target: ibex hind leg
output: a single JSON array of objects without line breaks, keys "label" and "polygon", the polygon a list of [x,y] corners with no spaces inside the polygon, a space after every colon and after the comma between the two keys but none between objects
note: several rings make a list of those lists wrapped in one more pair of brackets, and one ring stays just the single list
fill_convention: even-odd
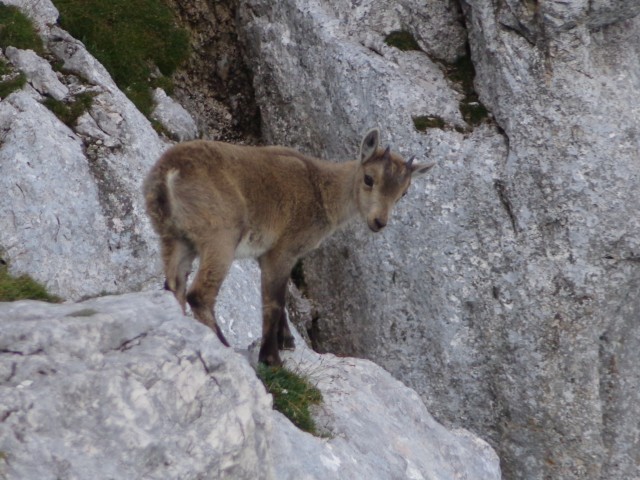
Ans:
[{"label": "ibex hind leg", "polygon": [[233,260],[233,248],[221,248],[221,245],[216,245],[215,250],[208,248],[200,252],[200,265],[186,298],[193,312],[196,319],[208,326],[216,333],[219,339],[226,347],[230,345],[224,336],[215,319],[214,312],[214,307],[220,288]]},{"label": "ibex hind leg", "polygon": [[287,319],[286,311],[283,307],[281,314],[278,325],[278,331],[277,336],[278,346],[279,350],[295,350],[295,341],[293,336],[290,330]]},{"label": "ibex hind leg", "polygon": [[166,278],[165,283],[165,288],[173,292],[181,307],[184,314],[186,309],[186,292],[187,278],[196,253],[192,245],[182,239],[177,239],[170,237],[164,237],[161,243],[165,274]]},{"label": "ibex hind leg", "polygon": [[286,321],[285,304],[286,291],[289,278],[289,272],[293,266],[286,255],[276,250],[272,250],[258,259],[260,264],[261,272],[263,311],[263,323],[262,340],[259,355],[259,361],[270,366],[279,366],[283,364],[278,351],[287,345],[291,345],[293,340]]}]

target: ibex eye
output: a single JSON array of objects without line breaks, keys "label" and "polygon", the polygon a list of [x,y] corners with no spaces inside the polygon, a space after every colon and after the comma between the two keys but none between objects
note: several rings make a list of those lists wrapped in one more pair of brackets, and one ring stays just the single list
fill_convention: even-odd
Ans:
[{"label": "ibex eye", "polygon": [[366,186],[372,187],[374,183],[374,181],[372,177],[368,175],[365,175],[364,178],[364,182]]},{"label": "ibex eye", "polygon": [[406,196],[408,191],[404,191],[402,195],[402,197]]}]

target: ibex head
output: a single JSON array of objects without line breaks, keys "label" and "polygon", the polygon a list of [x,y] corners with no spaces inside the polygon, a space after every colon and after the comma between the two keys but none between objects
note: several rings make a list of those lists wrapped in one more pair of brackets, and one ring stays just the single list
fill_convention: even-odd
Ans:
[{"label": "ibex head", "polygon": [[386,226],[392,210],[397,201],[406,194],[413,176],[424,174],[433,167],[435,163],[423,165],[413,163],[415,156],[407,161],[391,151],[389,145],[384,149],[378,148],[379,142],[379,132],[376,128],[366,134],[362,142],[359,155],[360,167],[356,175],[355,183],[358,209],[361,215],[371,230],[377,232]]}]

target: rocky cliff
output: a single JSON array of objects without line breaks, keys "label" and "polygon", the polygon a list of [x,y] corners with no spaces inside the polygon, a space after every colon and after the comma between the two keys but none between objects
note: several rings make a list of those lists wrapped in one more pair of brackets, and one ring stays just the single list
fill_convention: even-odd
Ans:
[{"label": "rocky cliff", "polygon": [[[498,458],[487,444],[465,430],[448,431],[430,416],[417,394],[370,361],[319,355],[304,347],[287,355],[287,366],[308,376],[322,392],[324,401],[315,417],[324,434],[322,438],[303,432],[271,407],[271,400],[243,355],[221,345],[214,333],[193,319],[184,318],[173,297],[165,291],[98,298],[76,304],[52,305],[31,301],[0,304],[0,453],[0,474],[9,479],[35,479],[136,478],[279,479],[404,478],[421,479],[500,479]],[[247,346],[231,327],[226,335],[232,344]],[[256,333],[260,326],[260,318],[247,326]]]},{"label": "rocky cliff", "polygon": [[[259,337],[261,311],[256,264],[236,263],[224,286],[216,313],[234,349],[223,348],[210,330],[182,314],[171,294],[162,291],[156,242],[144,214],[140,190],[142,177],[169,143],[134,106],[82,44],[57,25],[58,12],[48,0],[6,1],[19,7],[33,19],[44,42],[43,54],[7,46],[1,58],[26,77],[25,86],[0,100],[0,180],[2,187],[0,226],[1,257],[13,273],[28,273],[68,301],[60,306],[28,301],[0,304],[0,477],[13,479],[84,478],[143,478],[324,479],[331,478],[500,479],[499,459],[489,445],[465,429],[447,429],[432,418],[419,395],[370,361],[315,354],[299,338],[297,351],[286,355],[286,366],[308,376],[323,394],[324,402],[315,414],[325,436],[318,438],[301,431],[271,408],[271,400],[248,363],[246,347]],[[154,117],[169,137],[184,139],[204,134],[188,113],[161,90],[156,90]],[[67,125],[44,104],[51,98],[71,104],[88,95],[92,97],[88,110]],[[151,287],[147,293],[103,296]],[[183,92],[202,92],[185,80]],[[208,103],[195,113],[206,116]],[[103,295],[78,304],[73,300]],[[249,100],[238,108],[251,110]],[[232,131],[232,121],[221,130]]]},{"label": "rocky cliff", "polygon": [[[640,3],[599,0],[556,1],[478,0],[399,1],[251,0],[216,7],[196,0],[176,6],[200,52],[182,75],[183,88],[178,94],[204,127],[233,139],[239,130],[255,134],[254,103],[259,105],[264,142],[298,147],[305,152],[338,159],[354,158],[361,133],[377,124],[396,151],[439,162],[431,175],[415,182],[384,233],[374,236],[357,224],[335,237],[304,262],[300,274],[313,308],[308,326],[317,349],[371,359],[416,390],[435,417],[452,428],[464,427],[486,438],[498,452],[505,478],[611,479],[640,476],[638,372],[640,339],[635,328],[640,310],[637,279],[640,222],[633,213],[640,207],[639,170]],[[6,49],[7,60],[28,74],[28,86],[0,102],[0,181],[3,185],[0,245],[14,272],[29,272],[58,294],[73,299],[102,292],[124,292],[158,283],[157,250],[137,196],[142,175],[166,144],[115,86],[107,74],[79,43],[55,25],[57,13],[47,0],[15,1],[37,21],[51,56],[64,62],[65,73],[53,73],[48,64],[28,53]],[[259,312],[254,265],[235,265],[219,307],[224,329],[237,330],[239,347],[258,335],[241,320]],[[39,103],[44,96],[78,95],[88,90],[96,95],[92,108],[70,130]],[[396,31],[412,39],[410,50],[400,50],[384,39]],[[194,78],[207,76],[205,46],[216,58],[208,88]],[[229,88],[228,106],[211,115],[223,89]],[[173,121],[164,119],[176,138],[194,135],[193,126],[184,134]],[[406,465],[401,475],[411,477],[413,470]]]},{"label": "rocky cliff", "polygon": [[[321,349],[372,359],[417,390],[436,417],[450,425],[462,425],[485,436],[498,449],[505,477],[583,479],[636,478],[640,474],[638,408],[640,340],[635,328],[640,313],[637,254],[640,240],[639,133],[640,2],[475,0],[423,2],[254,0],[242,4],[240,21],[267,137],[271,142],[293,144],[330,157],[353,157],[358,133],[373,125],[382,125],[388,141],[399,151],[439,162],[430,177],[416,182],[383,235],[373,236],[358,226],[333,239],[303,263],[306,291],[316,308],[312,330]],[[490,116],[475,124],[466,117],[464,82],[448,62],[465,50],[465,38],[476,76],[469,79]],[[385,36],[398,29],[411,34],[421,50],[402,51],[384,43]],[[418,131],[418,118],[439,119],[439,127]]]}]

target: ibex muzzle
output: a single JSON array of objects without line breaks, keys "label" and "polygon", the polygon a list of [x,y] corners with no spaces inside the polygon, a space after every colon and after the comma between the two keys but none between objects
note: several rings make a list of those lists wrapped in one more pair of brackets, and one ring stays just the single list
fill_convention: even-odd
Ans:
[{"label": "ibex muzzle", "polygon": [[[407,191],[412,177],[424,173],[435,165],[415,165],[412,158],[408,163],[388,148],[379,150],[379,133],[377,129],[367,133],[362,142],[358,160],[344,163],[332,163],[309,157],[284,147],[257,147],[237,146],[219,142],[197,141],[182,143],[171,148],[160,158],[147,177],[144,188],[147,211],[160,240],[167,288],[173,292],[184,311],[188,302],[196,319],[213,328],[224,345],[228,343],[216,322],[213,310],[220,287],[234,258],[249,257],[257,258],[261,269],[263,311],[263,329],[259,360],[269,365],[281,365],[279,350],[294,347],[285,312],[285,291],[291,270],[299,258],[318,246],[321,241],[349,220],[360,215],[372,231],[377,232],[386,226],[394,205]],[[187,279],[193,260],[200,256],[200,266],[187,293]]]}]

